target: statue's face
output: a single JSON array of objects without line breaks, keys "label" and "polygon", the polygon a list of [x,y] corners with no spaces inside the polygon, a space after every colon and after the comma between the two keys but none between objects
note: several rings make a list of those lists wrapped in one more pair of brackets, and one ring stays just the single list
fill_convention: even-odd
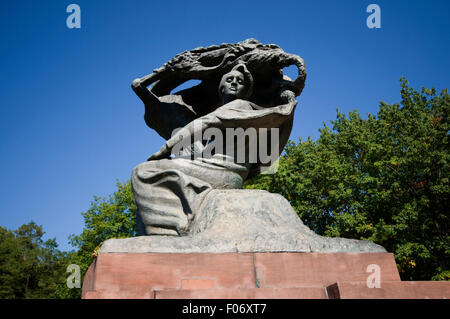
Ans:
[{"label": "statue's face", "polygon": [[245,95],[247,88],[245,84],[244,76],[241,72],[237,71],[231,71],[223,76],[219,86],[222,97],[225,102],[229,102],[236,99],[243,98]]}]

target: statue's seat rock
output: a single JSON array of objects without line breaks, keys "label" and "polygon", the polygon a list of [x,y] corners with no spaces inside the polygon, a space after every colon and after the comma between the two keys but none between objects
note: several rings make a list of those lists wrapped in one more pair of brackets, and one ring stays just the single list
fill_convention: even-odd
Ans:
[{"label": "statue's seat rock", "polygon": [[101,253],[217,253],[240,252],[324,252],[328,253],[339,252],[387,252],[383,247],[368,241],[339,238],[330,238],[319,236],[305,226],[287,200],[280,195],[260,190],[219,190],[213,189],[206,196],[190,226],[190,233],[186,236],[164,236],[158,235],[119,239],[112,239],[105,241],[101,248]]}]

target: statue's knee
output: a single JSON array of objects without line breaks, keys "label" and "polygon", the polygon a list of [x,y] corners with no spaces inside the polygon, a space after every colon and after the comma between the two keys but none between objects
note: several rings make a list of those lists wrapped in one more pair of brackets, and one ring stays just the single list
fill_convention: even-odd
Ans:
[{"label": "statue's knee", "polygon": [[160,163],[159,162],[161,161],[149,161],[138,164],[137,166],[133,168],[132,172],[132,176],[139,176],[144,173],[151,173],[161,171]]},{"label": "statue's knee", "polygon": [[131,176],[132,181],[137,178],[140,175],[140,171],[141,173],[143,169],[143,165],[141,165],[145,163],[142,163],[133,168]]}]

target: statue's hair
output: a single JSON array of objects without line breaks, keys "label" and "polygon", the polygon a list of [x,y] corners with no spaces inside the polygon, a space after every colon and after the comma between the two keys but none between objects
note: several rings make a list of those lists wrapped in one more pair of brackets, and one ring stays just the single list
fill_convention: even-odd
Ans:
[{"label": "statue's hair", "polygon": [[[253,90],[254,82],[252,74],[249,71],[244,63],[240,63],[233,67],[231,71],[227,73],[222,76],[222,79],[228,74],[233,71],[237,71],[243,74],[244,78],[245,84],[247,87],[245,94],[242,99],[247,100],[252,96]],[[222,94],[221,89],[219,84],[219,86],[218,90],[220,98],[222,99]],[[223,81],[221,79],[220,83]]]}]

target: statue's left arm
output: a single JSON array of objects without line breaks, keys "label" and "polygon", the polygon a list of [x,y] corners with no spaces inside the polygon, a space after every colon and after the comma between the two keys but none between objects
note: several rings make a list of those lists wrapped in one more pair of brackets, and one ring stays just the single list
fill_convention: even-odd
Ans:
[{"label": "statue's left arm", "polygon": [[202,137],[205,129],[213,127],[221,129],[228,128],[241,128],[245,129],[249,127],[260,128],[271,128],[280,127],[292,114],[297,103],[294,93],[287,89],[281,92],[281,99],[283,104],[269,108],[262,108],[251,102],[239,99],[231,102],[202,117],[194,120],[178,131],[166,142],[160,150],[147,159],[150,160],[155,160],[169,157],[172,149],[176,144],[188,140],[190,143],[191,137]]}]

